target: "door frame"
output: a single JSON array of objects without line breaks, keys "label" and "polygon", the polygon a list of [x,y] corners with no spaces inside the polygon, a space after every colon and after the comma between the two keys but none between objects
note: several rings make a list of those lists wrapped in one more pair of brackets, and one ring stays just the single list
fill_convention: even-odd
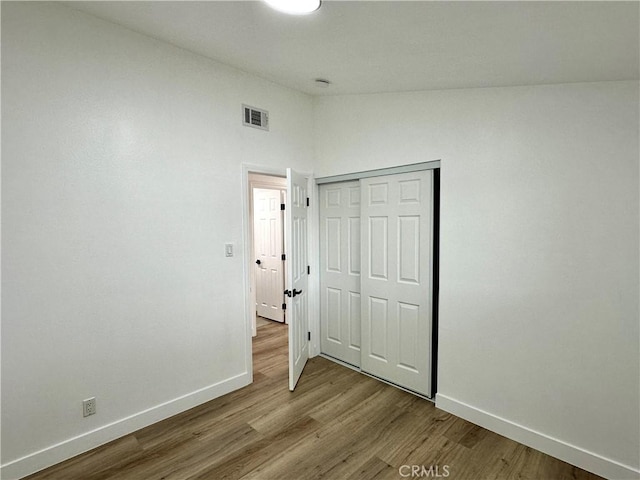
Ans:
[{"label": "door frame", "polygon": [[[434,402],[437,391],[437,384],[439,363],[438,359],[439,327],[439,296],[440,246],[440,199],[441,159],[383,168],[315,178],[313,195],[315,199],[316,209],[313,219],[315,223],[314,232],[316,243],[314,252],[318,266],[317,270],[315,299],[317,315],[310,317],[310,328],[317,328],[317,334],[313,335],[319,339],[320,335],[320,276],[319,253],[320,249],[319,210],[319,185],[339,183],[367,178],[428,170],[434,170],[434,193],[433,268],[432,287],[433,291],[432,306],[432,343],[431,384],[431,398],[422,395],[377,377],[372,377],[425,399]],[[317,349],[313,356],[320,355],[330,360],[369,376],[362,369],[321,353],[318,339]]]},{"label": "door frame", "polygon": [[[245,319],[245,355],[246,369],[253,383],[253,357],[252,342],[253,334],[252,327],[255,314],[254,302],[251,287],[251,270],[253,266],[252,240],[251,235],[252,230],[250,212],[250,190],[249,173],[274,176],[286,178],[286,167],[281,168],[262,165],[243,163],[241,180],[242,200],[243,276],[245,303],[244,311]],[[319,228],[318,187],[312,174],[308,172],[299,172],[308,179],[308,193],[310,200],[308,223],[308,260],[311,271],[309,278],[309,327],[311,334],[311,340],[308,345],[309,349],[309,358],[316,356],[320,353],[319,338],[320,317],[319,312]],[[289,386],[283,384],[283,389]]]}]

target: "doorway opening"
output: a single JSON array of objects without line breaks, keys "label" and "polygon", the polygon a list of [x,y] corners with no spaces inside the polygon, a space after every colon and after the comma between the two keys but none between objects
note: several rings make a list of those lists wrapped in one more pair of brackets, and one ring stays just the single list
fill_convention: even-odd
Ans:
[{"label": "doorway opening", "polygon": [[[253,377],[253,341],[259,333],[255,314],[266,315],[271,305],[277,311],[278,302],[285,314],[281,322],[272,320],[268,321],[284,328],[287,333],[287,344],[289,388],[292,392],[309,357],[310,343],[309,316],[310,304],[314,303],[309,287],[310,264],[308,227],[310,218],[309,187],[313,181],[313,175],[298,173],[290,168],[284,169],[251,166],[244,164],[242,177],[245,298],[245,324],[247,329],[246,358],[247,371]],[[273,299],[264,301],[266,311],[256,309],[258,289],[253,287],[253,277],[257,288],[259,275],[268,276],[262,269],[262,258],[256,258],[254,243],[259,244],[262,240],[254,242],[253,237],[256,222],[261,221],[260,215],[254,215],[254,195],[258,201],[262,197],[264,205],[274,205],[273,209],[264,207],[264,224],[271,222],[277,223],[279,210],[275,209],[279,197],[282,201],[281,207],[284,211],[283,229],[272,228],[266,238],[274,245],[278,245],[280,236],[284,238],[284,251],[281,257],[283,281],[277,280],[272,288]],[[286,178],[285,194],[281,190],[281,178]]]},{"label": "doorway opening", "polygon": [[286,278],[284,248],[284,206],[286,202],[286,178],[277,176],[254,173],[249,173],[248,177],[249,187],[249,218],[251,262],[251,293],[253,313],[252,336],[257,336],[257,327],[271,321],[281,323],[286,323],[286,311],[283,307]]},{"label": "doorway opening", "polygon": [[286,203],[286,171],[264,167],[253,167],[245,166],[243,174],[243,191],[245,226],[245,263],[247,300],[246,307],[248,327],[247,364],[254,381],[265,377],[281,379],[284,389],[288,378],[288,326],[286,313],[283,309],[286,274],[285,261],[282,256],[284,247],[284,212],[280,206]]},{"label": "doorway opening", "polygon": [[247,183],[245,213],[248,217],[246,223],[248,231],[247,240],[249,254],[247,259],[250,281],[251,298],[249,312],[251,319],[251,357],[252,375],[267,376],[281,378],[284,387],[288,377],[288,326],[286,322],[286,312],[283,308],[285,284],[286,279],[284,254],[284,212],[280,206],[286,204],[286,177],[270,173],[248,171],[246,175]]}]

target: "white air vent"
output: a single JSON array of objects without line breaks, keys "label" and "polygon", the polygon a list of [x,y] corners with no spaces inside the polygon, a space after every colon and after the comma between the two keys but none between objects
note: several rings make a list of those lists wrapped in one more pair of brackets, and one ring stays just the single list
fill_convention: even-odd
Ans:
[{"label": "white air vent", "polygon": [[269,117],[267,111],[246,105],[242,105],[243,109],[243,125],[261,129],[269,131]]}]

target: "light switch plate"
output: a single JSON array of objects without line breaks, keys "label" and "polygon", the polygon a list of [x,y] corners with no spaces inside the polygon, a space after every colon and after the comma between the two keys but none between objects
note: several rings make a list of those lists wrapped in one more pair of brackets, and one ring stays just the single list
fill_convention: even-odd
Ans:
[{"label": "light switch plate", "polygon": [[231,243],[226,243],[225,246],[225,256],[228,257],[233,257],[233,244]]}]

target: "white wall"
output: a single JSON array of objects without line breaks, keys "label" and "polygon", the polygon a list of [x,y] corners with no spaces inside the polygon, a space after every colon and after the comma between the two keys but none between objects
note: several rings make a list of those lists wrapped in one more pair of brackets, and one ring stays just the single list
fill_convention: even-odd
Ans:
[{"label": "white wall", "polygon": [[[322,176],[442,158],[441,315],[438,405],[603,475],[622,477],[639,468],[638,237],[638,83],[628,82],[317,98],[315,140],[306,122],[313,108],[310,98],[56,4],[2,3],[2,477],[9,479],[49,464],[248,382],[248,326],[244,315],[241,163],[289,166]],[[270,110],[271,133],[241,126],[241,102]],[[99,414],[82,419],[80,401],[96,395]],[[235,242],[238,257],[224,258],[223,243]],[[315,143],[316,163],[309,161]]]},{"label": "white wall", "polygon": [[639,477],[639,411],[639,211],[638,82],[603,83],[316,98],[316,177],[442,159],[440,310],[438,406],[603,475],[622,478]]},{"label": "white wall", "polygon": [[[59,5],[60,4],[2,3],[2,478],[14,478],[248,383],[250,335],[244,311],[241,162],[311,171],[312,131],[307,121],[312,112],[311,98]],[[270,110],[270,133],[241,126],[242,102]],[[96,396],[98,414],[83,419],[81,401]],[[224,257],[224,242],[234,242],[236,257]]]}]

